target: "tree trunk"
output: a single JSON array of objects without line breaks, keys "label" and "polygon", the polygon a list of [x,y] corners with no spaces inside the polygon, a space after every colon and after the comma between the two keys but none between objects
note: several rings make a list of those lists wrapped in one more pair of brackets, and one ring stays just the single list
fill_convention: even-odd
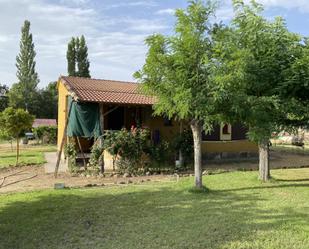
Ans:
[{"label": "tree trunk", "polygon": [[16,151],[16,166],[18,166],[19,158],[19,138],[16,139],[17,144]]},{"label": "tree trunk", "polygon": [[195,180],[195,187],[198,188],[202,188],[202,153],[201,149],[202,135],[202,126],[200,122],[196,120],[193,120],[191,123],[191,129],[193,134],[194,146],[194,160]]},{"label": "tree trunk", "polygon": [[268,140],[264,140],[259,143],[259,179],[263,181],[267,181],[270,179],[270,175],[269,158],[269,142]]},{"label": "tree trunk", "polygon": [[[181,148],[179,151],[179,165],[182,169],[184,165],[184,158]],[[183,133],[183,123],[184,122],[180,121],[180,133],[181,137]]]}]

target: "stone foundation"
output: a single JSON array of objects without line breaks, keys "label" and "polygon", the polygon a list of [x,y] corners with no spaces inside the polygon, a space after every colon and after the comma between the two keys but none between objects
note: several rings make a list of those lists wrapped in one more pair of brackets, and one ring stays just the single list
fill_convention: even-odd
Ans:
[{"label": "stone foundation", "polygon": [[203,160],[215,160],[213,161],[220,160],[231,160],[250,159],[257,159],[258,157],[258,153],[256,152],[213,152],[211,153],[204,153],[203,156]]}]

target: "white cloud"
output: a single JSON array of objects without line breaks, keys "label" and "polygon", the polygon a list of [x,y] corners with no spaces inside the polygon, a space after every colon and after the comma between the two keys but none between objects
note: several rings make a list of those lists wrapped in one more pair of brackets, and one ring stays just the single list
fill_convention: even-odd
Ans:
[{"label": "white cloud", "polygon": [[287,9],[291,9],[293,8],[297,9],[302,12],[309,12],[309,1],[307,0],[260,0],[259,2],[263,4],[266,7],[279,7]]},{"label": "white cloud", "polygon": [[166,8],[168,9],[162,9],[157,11],[156,14],[161,15],[167,15],[165,14],[170,15],[174,15],[176,10],[171,8]]},{"label": "white cloud", "polygon": [[[96,78],[106,78],[124,80],[132,80],[132,74],[141,67],[144,61],[146,50],[144,42],[146,36],[154,32],[167,28],[163,20],[140,18],[133,16],[114,16],[108,11],[105,12],[92,6],[88,0],[59,0],[56,4],[56,1],[40,0],[0,0],[0,7],[1,11],[0,22],[6,25],[0,25],[0,49],[1,53],[0,62],[0,68],[1,82],[10,85],[16,81],[16,75],[15,58],[19,51],[20,30],[25,18],[31,22],[31,30],[33,37],[37,54],[36,59],[37,70],[41,81],[40,86],[46,85],[50,81],[57,80],[58,76],[66,74],[66,52],[67,44],[72,36],[79,36],[84,33],[87,41],[89,52],[89,57],[91,64],[90,68],[92,76]],[[131,6],[152,6],[156,3],[152,1],[132,1],[127,3]]]},{"label": "white cloud", "polygon": [[112,4],[105,6],[105,9],[121,8],[132,7],[142,6],[145,7],[153,7],[157,6],[157,3],[153,1],[149,0],[144,0],[146,1],[133,1],[121,2],[113,4]]}]

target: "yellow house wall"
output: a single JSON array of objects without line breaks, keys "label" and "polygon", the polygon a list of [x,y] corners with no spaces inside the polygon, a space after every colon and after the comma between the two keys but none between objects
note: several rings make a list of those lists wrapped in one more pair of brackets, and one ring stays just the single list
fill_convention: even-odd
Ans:
[{"label": "yellow house wall", "polygon": [[203,141],[202,144],[202,152],[205,153],[227,152],[232,152],[230,153],[237,152],[251,152],[255,153],[258,151],[258,147],[255,143],[251,142],[248,140],[236,140],[232,141]]},{"label": "yellow house wall", "polygon": [[[227,152],[257,152],[258,148],[256,144],[251,142],[247,140],[242,140],[238,141],[202,141],[202,153]],[[151,107],[148,107],[143,110],[143,116],[142,120],[143,126],[147,127],[152,131],[156,130],[160,130],[160,139],[162,140],[171,141],[179,133],[180,129],[179,122],[173,121],[171,126],[164,126],[164,117],[153,117]],[[67,113],[67,97],[69,93],[63,83],[60,80],[58,83],[58,92],[59,96],[58,101],[58,135],[57,144],[59,150],[63,135],[64,129],[66,121]],[[107,121],[105,118],[105,123]],[[82,143],[84,145],[83,140]]]},{"label": "yellow house wall", "polygon": [[161,117],[151,117],[151,119],[145,122],[144,125],[150,129],[151,131],[158,130],[160,131],[160,140],[172,141],[173,138],[180,132],[180,128],[179,123],[174,121],[172,122],[172,126],[165,126],[164,123],[164,119]]},{"label": "yellow house wall", "polygon": [[[232,153],[243,152],[251,152],[255,153],[258,152],[258,145],[248,140],[234,140],[232,141],[202,141],[202,153],[230,152]],[[146,119],[144,124],[152,130],[160,130],[160,140],[166,140],[171,142],[174,137],[180,132],[180,126],[179,122],[172,121],[173,126],[165,126],[163,117],[152,117],[150,114]]]},{"label": "yellow house wall", "polygon": [[58,108],[58,131],[57,146],[58,150],[60,149],[60,145],[64,134],[64,129],[66,121],[67,115],[67,97],[69,94],[69,92],[61,81],[59,81],[58,84]]}]

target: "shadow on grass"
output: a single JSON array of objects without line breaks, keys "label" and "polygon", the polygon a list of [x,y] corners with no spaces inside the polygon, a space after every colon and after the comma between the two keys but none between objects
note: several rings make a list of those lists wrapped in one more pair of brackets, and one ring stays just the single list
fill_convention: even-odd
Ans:
[{"label": "shadow on grass", "polygon": [[[249,243],[256,240],[256,232],[268,233],[274,230],[280,230],[283,225],[290,222],[302,224],[308,220],[308,215],[292,209],[279,209],[274,207],[265,209],[257,204],[270,201],[256,193],[236,193],[232,191],[247,189],[243,188],[231,190],[212,190],[199,194],[168,187],[162,188],[155,187],[155,190],[134,188],[124,189],[107,189],[71,190],[24,194],[20,196],[23,201],[11,202],[0,209],[0,248],[141,248],[176,248],[198,248],[202,249],[209,248],[213,249],[222,248],[234,242]],[[295,187],[295,184],[272,187]],[[252,189],[260,189],[260,186]]]},{"label": "shadow on grass", "polygon": [[299,179],[284,179],[274,178],[275,181],[280,182],[309,182],[309,178]]},{"label": "shadow on grass", "polygon": [[[294,183],[296,184],[289,184],[275,185],[271,185],[265,186],[267,185],[261,186],[255,186],[249,187],[235,188],[220,190],[214,190],[211,192],[232,192],[236,191],[253,190],[257,190],[270,189],[287,188],[300,188],[309,187],[309,183],[303,184],[298,184]],[[299,180],[294,180],[290,182],[295,182]]]}]

